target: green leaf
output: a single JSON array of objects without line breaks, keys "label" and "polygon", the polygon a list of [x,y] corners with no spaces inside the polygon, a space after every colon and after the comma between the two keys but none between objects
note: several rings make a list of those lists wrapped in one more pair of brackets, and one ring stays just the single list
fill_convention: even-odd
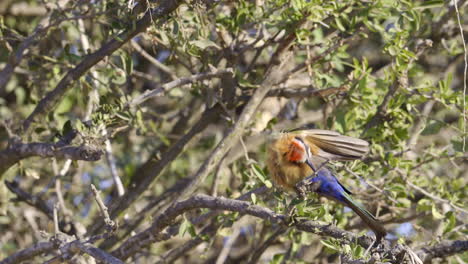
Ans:
[{"label": "green leaf", "polygon": [[337,28],[341,31],[346,32],[346,28],[344,26],[341,22],[341,19],[339,17],[335,17],[335,21]]},{"label": "green leaf", "polygon": [[191,41],[190,44],[191,44],[201,49],[201,50],[205,50],[207,48],[212,47],[218,49],[216,50],[221,50],[221,48],[214,42],[208,39],[203,39],[205,40],[199,40]]},{"label": "green leaf", "polygon": [[196,235],[195,229],[191,222],[184,216],[183,220],[179,228],[179,233],[177,234],[181,237],[182,237],[186,234],[184,233],[188,233],[192,236],[190,237],[195,237]]},{"label": "green leaf", "polygon": [[432,210],[432,214],[435,219],[443,219],[444,217],[443,215],[439,213],[435,205],[436,204],[433,204],[432,208],[431,212]]},{"label": "green leaf", "polygon": [[421,133],[421,135],[433,135],[439,133],[440,129],[445,126],[445,123],[435,120],[430,120],[429,123]]},{"label": "green leaf", "polygon": [[255,204],[257,203],[257,198],[254,192],[253,194],[252,192],[251,197],[252,203]]},{"label": "green leaf", "polygon": [[337,243],[331,240],[320,240],[321,243],[326,247],[334,251],[339,252],[340,250],[339,244],[338,246]]},{"label": "green leaf", "polygon": [[445,234],[451,231],[452,231],[456,224],[456,220],[455,215],[453,212],[454,211],[450,211],[445,214],[444,228],[443,233]]},{"label": "green leaf", "polygon": [[442,7],[444,5],[444,1],[442,0],[431,0],[427,1],[422,1],[420,6],[415,7],[412,9],[417,10],[421,10],[438,7]]},{"label": "green leaf", "polygon": [[267,188],[272,188],[273,185],[272,185],[271,181],[267,179],[267,177],[264,172],[258,165],[254,164],[251,165],[252,171],[253,171],[255,176],[264,184],[265,184]]}]

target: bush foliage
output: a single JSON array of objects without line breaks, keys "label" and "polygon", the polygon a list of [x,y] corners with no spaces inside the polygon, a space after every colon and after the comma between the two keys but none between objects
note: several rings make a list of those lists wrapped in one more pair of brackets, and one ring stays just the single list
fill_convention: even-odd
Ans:
[{"label": "bush foliage", "polygon": [[[145,263],[165,262],[190,263],[377,263],[423,263],[418,261],[456,263],[466,261],[467,174],[466,135],[466,64],[461,29],[466,38],[466,1],[435,1],[323,1],[319,0],[193,1],[166,0],[162,1],[73,1],[3,0],[0,4],[0,164],[0,257],[5,263],[36,262],[51,260],[72,262],[97,260],[112,264],[112,256],[126,262]],[[337,203],[312,194],[305,202],[274,188],[265,165],[265,140],[269,134],[297,127],[311,127],[333,130],[371,142],[371,150],[362,161],[330,164],[358,199],[386,225],[392,246],[376,251],[360,240],[372,235],[355,214]],[[284,216],[291,205],[297,207],[292,222],[270,218],[274,214]],[[94,197],[101,197],[110,214],[107,219]],[[406,254],[395,256],[395,244],[404,247]],[[257,206],[252,208],[232,200],[239,198]],[[23,250],[32,250],[34,254],[19,258]],[[327,231],[330,223],[340,235]],[[32,246],[45,247],[42,251],[33,251]],[[257,210],[274,210],[262,215]],[[305,223],[312,223],[315,228],[307,229]],[[91,183],[101,192],[92,192]]]}]

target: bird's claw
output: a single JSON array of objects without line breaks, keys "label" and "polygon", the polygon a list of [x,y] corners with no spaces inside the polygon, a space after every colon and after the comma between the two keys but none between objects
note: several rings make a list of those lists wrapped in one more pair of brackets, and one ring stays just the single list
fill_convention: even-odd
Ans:
[{"label": "bird's claw", "polygon": [[306,195],[307,188],[306,185],[301,182],[300,182],[295,185],[295,190],[300,199],[306,200],[307,196]]},{"label": "bird's claw", "polygon": [[295,186],[295,190],[299,197],[300,198],[304,200],[308,199],[307,198],[306,194],[310,192],[314,192],[319,188],[321,183],[319,182],[308,182],[303,180],[303,181],[298,182]]}]

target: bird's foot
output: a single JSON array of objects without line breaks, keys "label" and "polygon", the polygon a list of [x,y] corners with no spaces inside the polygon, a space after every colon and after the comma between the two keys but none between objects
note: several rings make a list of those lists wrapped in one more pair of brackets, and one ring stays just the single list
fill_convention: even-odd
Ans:
[{"label": "bird's foot", "polygon": [[294,190],[295,188],[296,193],[300,199],[305,200],[307,199],[306,193],[307,191],[307,187],[302,181],[296,184]]},{"label": "bird's foot", "polygon": [[295,185],[295,190],[298,195],[301,199],[306,200],[306,194],[312,192],[316,192],[316,191],[320,186],[321,183],[319,181],[315,182],[311,182],[307,180],[302,180]]}]

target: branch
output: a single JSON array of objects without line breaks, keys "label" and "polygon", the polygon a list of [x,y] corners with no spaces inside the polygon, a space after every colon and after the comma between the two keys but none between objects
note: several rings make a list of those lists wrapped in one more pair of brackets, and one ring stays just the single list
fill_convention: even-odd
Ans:
[{"label": "branch", "polygon": [[59,263],[63,263],[67,260],[71,259],[74,255],[83,253],[87,254],[95,259],[101,263],[110,264],[124,264],[124,262],[108,253],[98,248],[93,246],[89,243],[78,240],[74,240],[74,241],[67,243],[62,246],[58,243],[49,242],[55,246],[62,254],[59,255],[43,263],[52,264]]},{"label": "branch", "polygon": [[134,26],[130,29],[121,33],[107,43],[98,50],[93,53],[86,56],[75,68],[71,70],[63,77],[54,90],[48,93],[38,104],[34,110],[23,123],[22,128],[23,132],[28,132],[32,123],[38,120],[52,110],[57,105],[68,90],[71,89],[73,83],[100,61],[111,54],[138,34],[144,31],[153,23],[155,18],[159,19],[163,18],[176,9],[183,1],[177,0],[165,0],[156,8],[151,11],[146,13],[144,17],[137,21]]},{"label": "branch", "polygon": [[39,143],[13,143],[5,150],[0,152],[0,176],[9,168],[19,161],[26,158],[34,156],[62,158],[74,160],[95,161],[99,160],[102,154],[101,150],[94,147],[85,145],[79,146],[64,146],[63,142],[53,143]]},{"label": "branch", "polygon": [[[215,105],[213,108],[207,109],[199,120],[191,129],[191,130],[176,142],[166,151],[161,156],[161,160],[156,160],[152,157],[136,171],[128,188],[128,192],[124,195],[113,201],[109,208],[111,218],[115,218],[123,211],[129,207],[157,178],[165,167],[175,159],[177,158],[179,154],[183,151],[185,146],[193,139],[193,137],[202,131],[218,117],[220,110],[219,105]],[[103,222],[101,221],[92,226],[90,230],[90,234],[95,234],[102,226]],[[171,196],[173,194],[170,194],[162,199],[161,201]]]},{"label": "branch", "polygon": [[308,86],[299,88],[290,88],[278,89],[272,90],[268,92],[267,97],[274,97],[297,98],[304,98],[308,97],[315,96],[327,97],[331,95],[336,94],[347,91],[349,89],[348,85],[344,85],[339,87],[334,87],[323,89],[318,90],[312,86]]},{"label": "branch", "polygon": [[402,70],[402,71],[393,83],[387,92],[381,104],[377,108],[377,112],[370,120],[366,125],[365,129],[363,134],[371,128],[376,126],[382,122],[383,122],[386,116],[388,107],[392,98],[396,95],[397,91],[401,89],[406,89],[408,86],[408,75],[409,65],[413,63],[415,59],[421,55],[427,48],[432,46],[432,40],[425,40],[417,44],[415,57],[410,59],[408,62],[408,67]]},{"label": "branch", "polygon": [[100,196],[100,193],[93,184],[91,184],[91,188],[94,197],[101,213],[104,218],[104,223],[105,223],[108,230],[108,231],[112,232],[117,228],[117,224],[110,218],[107,207],[105,205]]},{"label": "branch", "polygon": [[44,253],[49,252],[55,249],[57,247],[51,242],[40,242],[35,244],[31,247],[21,250],[6,258],[1,261],[0,260],[0,264],[7,264],[22,263],[27,260],[35,257]]},{"label": "branch", "polygon": [[[230,199],[222,197],[215,197],[199,194],[186,200],[175,203],[156,218],[150,227],[125,241],[119,248],[112,252],[113,255],[121,259],[126,259],[133,255],[144,247],[148,246],[152,243],[161,240],[162,231],[172,224],[177,217],[191,210],[206,208],[214,210],[222,210],[251,215],[278,225],[290,226],[298,230],[320,235],[318,236],[331,237],[337,239],[343,244],[357,243],[366,249],[374,243],[374,240],[366,235],[358,236],[354,233],[342,230],[330,224],[321,224],[315,221],[303,221],[295,223],[290,223],[287,216],[275,212],[267,208],[255,205],[248,202]],[[453,241],[451,242],[445,242],[439,245],[422,249],[418,254],[422,258],[427,258],[429,259],[448,256],[468,250],[468,241]],[[392,263],[398,263],[407,250],[407,246],[399,244],[391,245],[390,241],[385,240],[381,247],[372,249],[387,259]],[[190,243],[189,248],[194,245]]]},{"label": "branch", "polygon": [[201,208],[207,208],[215,210],[226,210],[238,212],[242,214],[247,214],[261,218],[276,223],[284,222],[287,218],[283,215],[278,214],[269,209],[251,204],[247,202],[229,199],[222,197],[212,197],[205,195],[195,195],[193,197],[183,201],[175,203],[154,220],[151,226],[142,232],[130,238],[122,244],[119,248],[112,252],[113,255],[122,259],[126,259],[134,254],[143,247],[147,246],[154,241],[156,235],[160,233],[164,229],[169,226],[176,217],[190,210]]},{"label": "branch", "polygon": [[53,209],[42,199],[38,196],[30,194],[19,187],[17,182],[12,181],[14,182],[5,181],[5,184],[9,190],[17,195],[17,200],[26,202],[26,203],[44,213],[48,218],[52,220],[53,218]]},{"label": "branch", "polygon": [[81,253],[86,253],[102,263],[111,264],[123,264],[123,262],[115,257],[104,251],[91,245],[91,242],[104,238],[105,236],[100,235],[92,237],[85,241],[79,240],[65,234],[61,233],[52,237],[50,241],[37,243],[27,249],[21,250],[2,260],[0,264],[7,264],[22,263],[29,259],[42,254],[51,252],[57,249],[62,253],[46,262],[47,263],[63,263],[65,259],[70,259],[75,255]]},{"label": "branch", "polygon": [[198,81],[214,78],[220,78],[227,74],[234,75],[233,68],[226,68],[228,69],[217,70],[213,72],[196,74],[188,77],[183,77],[170,82],[152,90],[146,91],[126,104],[127,107],[131,106],[135,106],[142,103],[150,98],[157,96],[161,93],[165,92],[177,87]]},{"label": "branch", "polygon": [[457,240],[455,241],[444,241],[437,245],[430,247],[425,247],[418,251],[417,254],[424,263],[428,262],[435,258],[442,258],[450,256],[467,251],[468,249],[468,240]]},{"label": "branch", "polygon": [[267,240],[266,240],[260,245],[256,247],[251,256],[248,263],[253,264],[258,263],[258,261],[262,255],[277,239],[280,236],[287,231],[287,228],[283,226],[280,226],[276,228],[276,229],[270,236]]},{"label": "branch", "polygon": [[161,62],[160,62],[148,53],[134,40],[133,40],[131,41],[130,42],[131,46],[135,49],[135,51],[145,58],[158,69],[171,77],[172,80],[177,79],[177,76],[173,73],[175,72]]},{"label": "branch", "polygon": [[[206,178],[214,169],[235,143],[238,142],[239,138],[255,113],[258,107],[262,102],[266,95],[271,89],[284,75],[281,73],[282,67],[281,61],[285,62],[285,52],[290,46],[296,38],[296,34],[293,32],[284,37],[278,46],[270,61],[260,86],[256,89],[240,115],[236,123],[227,132],[225,137],[220,141],[204,163],[199,168],[195,174],[191,178],[191,180],[185,188],[179,192],[178,199],[182,199],[185,198],[193,193],[200,182],[203,182]],[[296,26],[299,28],[306,20],[302,20]]]},{"label": "branch", "polygon": [[102,262],[102,263],[115,264],[124,264],[124,262],[119,259],[100,249],[84,243],[73,243],[72,245],[78,249],[82,252],[87,254],[91,256],[95,259]]}]

